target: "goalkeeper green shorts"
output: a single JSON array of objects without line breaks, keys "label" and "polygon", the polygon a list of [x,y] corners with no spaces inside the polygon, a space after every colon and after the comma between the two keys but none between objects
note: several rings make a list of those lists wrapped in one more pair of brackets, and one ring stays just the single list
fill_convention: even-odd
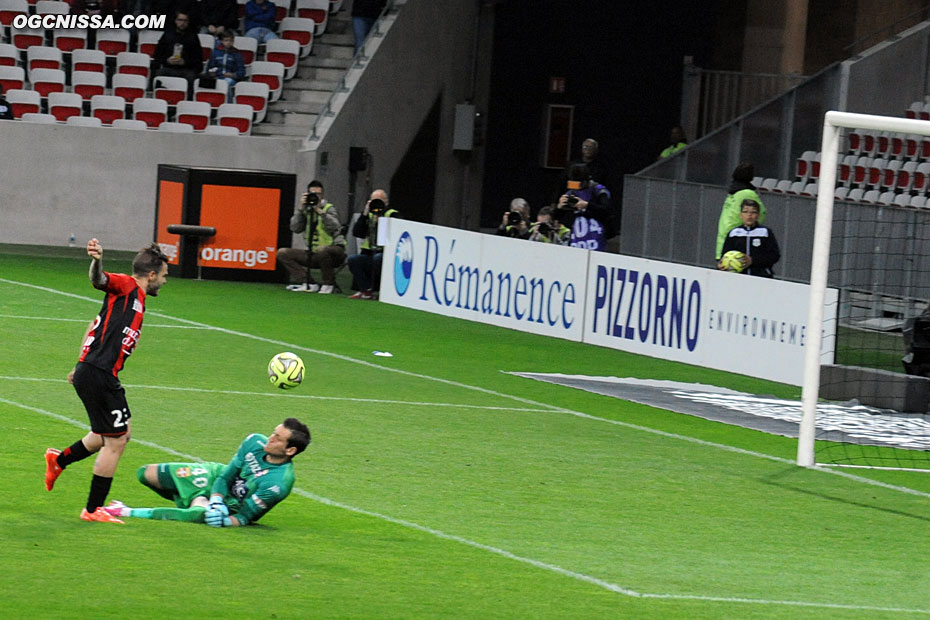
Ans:
[{"label": "goalkeeper green shorts", "polygon": [[220,463],[159,463],[157,472],[159,484],[164,489],[173,490],[176,494],[175,502],[179,508],[189,508],[196,497],[209,497],[213,483],[216,478],[225,466]]}]

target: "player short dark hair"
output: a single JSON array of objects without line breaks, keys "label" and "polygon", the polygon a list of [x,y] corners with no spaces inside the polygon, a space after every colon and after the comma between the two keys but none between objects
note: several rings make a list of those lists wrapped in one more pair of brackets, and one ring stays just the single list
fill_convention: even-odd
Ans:
[{"label": "player short dark hair", "polygon": [[286,429],[290,430],[291,434],[286,447],[288,448],[293,447],[297,450],[294,456],[304,451],[311,441],[311,435],[308,427],[299,420],[292,417],[284,420],[283,425]]},{"label": "player short dark hair", "polygon": [[151,272],[159,273],[161,269],[162,264],[167,264],[169,261],[168,257],[163,253],[157,243],[154,243],[149,246],[140,250],[133,260],[133,275],[144,276]]},{"label": "player short dark hair", "polygon": [[742,201],[741,206],[741,210],[747,207],[753,207],[757,212],[761,211],[759,202],[753,199],[747,198]]},{"label": "player short dark hair", "polygon": [[322,182],[316,179],[313,179],[308,185],[308,189],[313,187],[317,187],[322,190],[324,189]]}]

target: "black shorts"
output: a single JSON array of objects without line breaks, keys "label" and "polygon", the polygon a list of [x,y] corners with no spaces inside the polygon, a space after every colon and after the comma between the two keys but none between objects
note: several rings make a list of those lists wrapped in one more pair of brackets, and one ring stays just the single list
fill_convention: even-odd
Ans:
[{"label": "black shorts", "polygon": [[75,368],[73,379],[73,386],[84,404],[90,421],[92,432],[105,436],[121,436],[129,431],[128,425],[131,415],[125,396],[125,392],[117,377],[106,371],[84,362],[79,362]]}]

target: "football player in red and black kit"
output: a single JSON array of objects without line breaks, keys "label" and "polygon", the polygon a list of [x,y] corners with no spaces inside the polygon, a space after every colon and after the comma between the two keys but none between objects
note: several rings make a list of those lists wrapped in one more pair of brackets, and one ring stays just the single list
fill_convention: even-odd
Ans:
[{"label": "football player in red and black kit", "polygon": [[94,287],[106,293],[102,309],[92,323],[83,342],[79,361],[68,377],[85,406],[92,430],[84,437],[62,451],[50,447],[46,452],[46,488],[51,491],[57,478],[65,467],[98,452],[93,469],[93,476],[87,503],[81,514],[82,520],[123,523],[103,509],[119,459],[130,437],[130,412],[118,374],[136,346],[141,331],[147,296],[156,296],[166,281],[168,259],[155,244],[140,251],[134,259],[132,276],[103,272],[102,259],[103,249],[97,239],[90,239],[86,251],[92,259],[88,276]]}]

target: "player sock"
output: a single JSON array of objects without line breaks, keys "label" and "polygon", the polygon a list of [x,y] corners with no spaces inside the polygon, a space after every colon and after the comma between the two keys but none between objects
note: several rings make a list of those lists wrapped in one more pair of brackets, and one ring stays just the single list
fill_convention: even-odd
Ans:
[{"label": "player sock", "polygon": [[131,509],[130,514],[131,517],[145,518],[156,520],[169,520],[196,523],[203,523],[206,508],[199,506],[188,508],[160,508],[138,509]]},{"label": "player sock", "polygon": [[110,477],[103,477],[95,474],[92,478],[91,486],[86,508],[89,513],[93,513],[99,507],[103,505],[109,492],[113,479]]},{"label": "player sock", "polygon": [[63,469],[72,463],[76,462],[88,457],[91,454],[80,439],[60,453],[57,460],[59,466]]}]

